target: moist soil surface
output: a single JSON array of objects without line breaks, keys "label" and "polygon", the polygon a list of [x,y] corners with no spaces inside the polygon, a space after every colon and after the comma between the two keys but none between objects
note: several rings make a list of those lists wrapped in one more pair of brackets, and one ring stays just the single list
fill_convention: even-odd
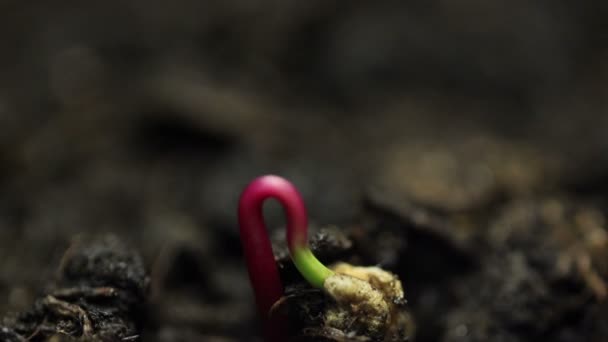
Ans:
[{"label": "moist soil surface", "polygon": [[[546,4],[460,2],[285,2],[206,2],[179,0],[170,6],[138,1],[103,1],[94,5],[70,2],[10,1],[0,5],[0,209],[0,341],[262,341],[258,319],[241,251],[235,209],[243,186],[260,174],[275,173],[292,180],[302,193],[310,215],[312,250],[326,264],[342,261],[358,265],[377,265],[400,276],[405,293],[399,330],[385,341],[516,341],[608,341],[608,101],[608,70],[605,21],[608,7],[599,1]],[[295,270],[285,248],[282,211],[276,203],[269,203],[264,210],[286,292],[284,305],[293,341],[379,341],[344,330],[326,329],[321,316],[329,298],[306,284]]]}]

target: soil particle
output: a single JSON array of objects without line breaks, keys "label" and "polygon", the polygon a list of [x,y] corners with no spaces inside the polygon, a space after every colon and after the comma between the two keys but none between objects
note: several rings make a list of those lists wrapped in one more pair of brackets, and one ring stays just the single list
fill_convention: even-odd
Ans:
[{"label": "soil particle", "polygon": [[5,318],[1,332],[11,341],[114,341],[118,340],[133,341],[139,339],[141,314],[140,310],[146,295],[148,279],[142,260],[139,255],[114,236],[106,236],[88,241],[77,239],[65,253],[58,271],[58,279],[55,285],[50,286],[47,294],[36,300],[33,306],[30,310]]},{"label": "soil particle", "polygon": [[[521,340],[530,341],[543,339],[554,336],[565,336],[580,328],[579,318],[585,315],[583,309],[587,306],[602,308],[605,304],[607,274],[605,267],[606,248],[604,215],[592,206],[556,198],[517,201],[506,205],[488,230],[487,236],[491,251],[487,251],[480,270],[455,286],[461,304],[448,313],[445,341],[485,341],[490,337],[499,341]],[[605,325],[600,321],[593,323],[597,328]]]}]

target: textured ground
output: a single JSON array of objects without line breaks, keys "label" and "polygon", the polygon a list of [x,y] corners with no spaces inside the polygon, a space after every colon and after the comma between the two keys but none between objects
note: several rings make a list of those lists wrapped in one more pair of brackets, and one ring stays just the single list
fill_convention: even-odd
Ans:
[{"label": "textured ground", "polygon": [[[73,1],[6,1],[0,4],[0,316],[4,316],[0,337],[10,342],[70,335],[77,338],[140,338],[145,341],[251,340],[257,325],[237,235],[235,208],[240,189],[255,175],[272,172],[290,178],[302,191],[314,224],[335,226],[344,243],[317,251],[330,260],[343,259],[381,265],[398,273],[403,281],[413,321],[412,335],[416,341],[606,341],[607,332],[608,231],[608,140],[605,135],[608,119],[607,7],[602,1],[535,3],[511,1],[327,2],[176,1],[171,4],[139,1],[104,1],[94,5]],[[267,218],[274,228],[283,223],[278,207],[269,205]]]}]

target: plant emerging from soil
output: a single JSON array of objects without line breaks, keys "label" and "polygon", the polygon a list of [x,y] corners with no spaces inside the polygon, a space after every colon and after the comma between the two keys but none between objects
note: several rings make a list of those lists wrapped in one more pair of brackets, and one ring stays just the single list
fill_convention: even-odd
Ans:
[{"label": "plant emerging from soil", "polygon": [[395,321],[392,313],[396,311],[394,306],[404,301],[401,283],[393,274],[376,267],[358,267],[343,263],[334,266],[333,271],[326,267],[313,255],[308,243],[306,210],[302,198],[293,184],[281,177],[272,175],[266,175],[255,179],[246,188],[240,197],[238,214],[241,238],[251,281],[259,311],[266,324],[266,333],[270,340],[284,340],[284,336],[276,337],[277,333],[273,331],[279,324],[270,322],[271,308],[283,297],[283,288],[264,221],[263,214],[263,204],[266,199],[273,198],[279,201],[284,209],[287,222],[286,238],[291,258],[301,275],[314,287],[321,289],[335,301],[336,305],[328,307],[324,314],[324,322],[326,327],[343,330],[347,329],[370,336],[383,336]]},{"label": "plant emerging from soil", "polygon": [[263,315],[267,315],[273,304],[280,299],[283,293],[281,282],[264,221],[262,208],[265,200],[271,198],[278,200],[284,209],[287,222],[287,242],[291,257],[298,270],[311,285],[318,288],[322,288],[326,278],[334,273],[315,258],[308,245],[308,234],[307,213],[301,196],[293,184],[281,177],[272,175],[265,175],[257,178],[250,183],[241,195],[238,214],[241,238],[251,281],[255,294],[258,307]]}]

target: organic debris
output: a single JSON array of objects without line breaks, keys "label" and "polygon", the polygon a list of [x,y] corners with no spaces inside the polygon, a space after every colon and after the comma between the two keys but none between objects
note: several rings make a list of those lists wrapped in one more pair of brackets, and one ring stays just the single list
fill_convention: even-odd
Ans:
[{"label": "organic debris", "polygon": [[113,235],[86,243],[77,240],[65,253],[59,271],[59,278],[52,291],[38,299],[30,310],[5,319],[0,331],[8,341],[115,341],[119,340],[128,341],[140,340],[141,306],[145,297],[148,280],[141,257],[127,247]]}]

